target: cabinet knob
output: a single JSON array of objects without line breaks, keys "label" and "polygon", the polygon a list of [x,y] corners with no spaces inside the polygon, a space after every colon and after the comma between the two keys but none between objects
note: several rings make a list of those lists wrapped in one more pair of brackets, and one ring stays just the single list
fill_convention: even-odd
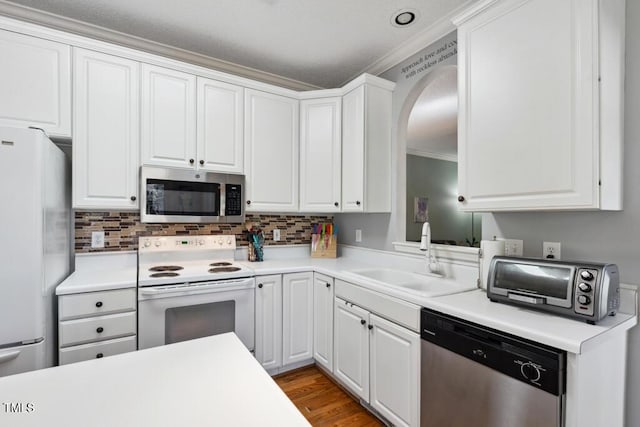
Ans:
[{"label": "cabinet knob", "polygon": [[465,197],[461,195],[460,196],[459,195],[457,199],[459,202],[463,202],[465,201]]},{"label": "cabinet knob", "polygon": [[373,329],[373,325],[368,325],[368,329],[371,330]]},{"label": "cabinet knob", "polygon": [[258,288],[263,288],[263,284],[261,283],[262,284],[258,284]]},{"label": "cabinet knob", "polygon": [[336,201],[334,204],[335,207],[338,207],[339,205],[338,201],[337,203]]},{"label": "cabinet knob", "polygon": [[137,197],[135,196],[131,196],[130,199],[132,201],[136,201],[137,199]]},{"label": "cabinet knob", "polygon": [[104,331],[103,327],[98,327],[96,330],[97,333],[102,333]]},{"label": "cabinet knob", "polygon": [[363,319],[362,318],[360,323],[363,325],[367,324],[365,323],[367,322]]},{"label": "cabinet knob", "polygon": [[251,203],[250,199],[249,201],[248,199],[246,202],[247,205],[250,205]]},{"label": "cabinet knob", "polygon": [[97,355],[96,353],[96,358],[98,358],[98,359],[103,357],[104,356],[103,353],[98,353]]},{"label": "cabinet knob", "polygon": [[103,303],[101,301],[97,301],[99,302],[96,302],[95,306],[99,308],[100,307],[102,307]]},{"label": "cabinet knob", "polygon": [[330,283],[326,283],[326,287],[329,288],[331,287],[331,284]]},{"label": "cabinet knob", "polygon": [[193,159],[189,159],[189,163],[192,164],[194,164],[195,160]]},{"label": "cabinet knob", "polygon": [[204,163],[204,160],[200,160],[199,163],[200,165],[204,165],[205,161]]},{"label": "cabinet knob", "polygon": [[360,206],[361,202],[360,201],[356,201],[356,205],[359,206]]}]

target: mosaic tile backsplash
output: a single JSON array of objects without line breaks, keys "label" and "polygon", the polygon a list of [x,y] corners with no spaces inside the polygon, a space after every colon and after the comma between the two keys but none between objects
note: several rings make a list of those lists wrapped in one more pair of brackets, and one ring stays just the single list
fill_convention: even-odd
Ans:
[{"label": "mosaic tile backsplash", "polygon": [[[224,234],[236,234],[237,246],[247,245],[245,224],[144,224],[140,222],[140,216],[137,212],[99,211],[75,211],[75,253],[138,250],[138,236],[187,235]],[[245,220],[262,229],[265,234],[265,245],[309,244],[311,239],[312,223],[332,223],[333,216],[299,215],[265,215],[247,214]],[[92,231],[105,231],[105,248],[91,248],[91,235]],[[273,232],[277,227],[281,233],[281,240],[277,242],[272,240]]]}]

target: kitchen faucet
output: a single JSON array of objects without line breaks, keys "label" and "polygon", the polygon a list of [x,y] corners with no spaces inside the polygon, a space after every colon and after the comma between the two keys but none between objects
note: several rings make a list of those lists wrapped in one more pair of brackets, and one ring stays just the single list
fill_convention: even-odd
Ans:
[{"label": "kitchen faucet", "polygon": [[430,226],[428,222],[424,222],[422,229],[420,245],[420,250],[425,252],[426,259],[429,272],[438,272],[439,268],[438,262],[436,258],[431,251],[431,237]]}]

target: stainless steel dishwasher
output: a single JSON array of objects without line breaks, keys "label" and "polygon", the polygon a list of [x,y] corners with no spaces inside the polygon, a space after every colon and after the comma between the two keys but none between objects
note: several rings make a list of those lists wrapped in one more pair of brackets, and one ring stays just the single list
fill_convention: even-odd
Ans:
[{"label": "stainless steel dishwasher", "polygon": [[563,351],[516,337],[456,318],[423,308],[421,314],[421,427],[534,427],[562,426],[564,417],[565,363],[566,355]]}]

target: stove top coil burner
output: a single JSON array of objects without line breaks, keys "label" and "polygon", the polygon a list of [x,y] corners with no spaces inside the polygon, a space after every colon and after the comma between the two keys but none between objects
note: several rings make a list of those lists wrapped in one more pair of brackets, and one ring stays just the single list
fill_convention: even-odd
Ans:
[{"label": "stove top coil burner", "polygon": [[224,261],[220,262],[216,262],[209,264],[212,267],[231,266],[232,264],[232,263]]},{"label": "stove top coil burner", "polygon": [[[163,265],[161,266],[156,266],[149,268],[149,271],[154,272],[167,272],[178,271],[183,269],[184,268],[180,266],[170,265]],[[158,276],[153,276],[152,274],[152,277],[160,277]]]},{"label": "stove top coil burner", "polygon": [[241,270],[241,268],[240,267],[236,267],[230,266],[232,267],[218,267],[212,268],[207,271],[210,273],[218,273],[229,272],[233,272]]},{"label": "stove top coil burner", "polygon": [[153,278],[172,277],[179,276],[179,274],[174,272],[168,271],[162,271],[164,272],[159,272],[150,274],[150,277]]}]

